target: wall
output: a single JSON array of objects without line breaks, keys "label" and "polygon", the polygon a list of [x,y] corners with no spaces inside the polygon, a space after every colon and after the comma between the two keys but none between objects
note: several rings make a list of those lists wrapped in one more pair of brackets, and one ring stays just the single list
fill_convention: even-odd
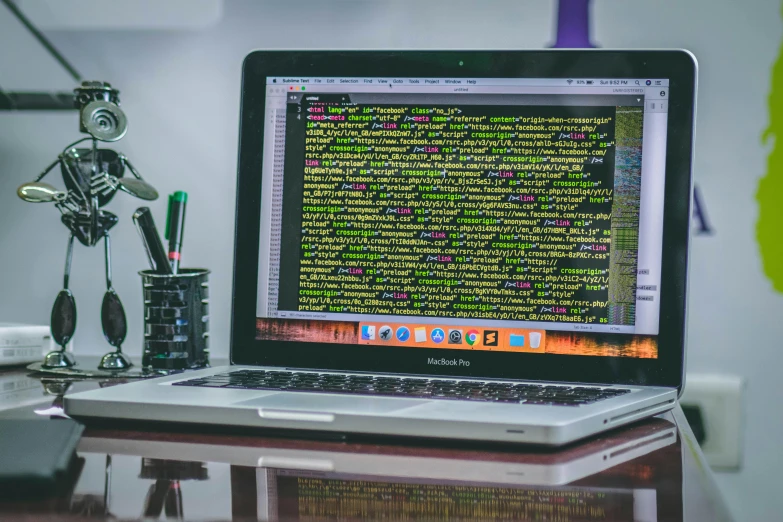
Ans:
[{"label": "wall", "polygon": [[[481,2],[424,0],[366,1],[226,1],[223,19],[215,27],[193,31],[47,31],[52,39],[86,76],[113,81],[122,91],[123,106],[131,122],[127,136],[118,145],[162,194],[183,188],[191,194],[184,255],[187,264],[212,268],[212,349],[215,356],[226,356],[228,347],[240,64],[244,55],[253,48],[538,48],[554,42],[555,2],[485,0]],[[596,0],[592,10],[594,43],[602,47],[684,47],[693,51],[701,61],[695,173],[714,234],[695,236],[692,249],[688,371],[742,374],[748,379],[744,468],[738,473],[718,474],[718,482],[738,519],[767,521],[783,511],[783,496],[777,495],[777,471],[783,462],[777,441],[783,432],[783,417],[778,412],[783,393],[778,374],[783,357],[777,346],[783,332],[783,296],[775,292],[763,268],[755,233],[759,212],[756,194],[771,145],[762,145],[761,136],[769,121],[770,70],[778,55],[781,38],[781,4],[776,0],[737,2],[730,0]],[[75,114],[0,114],[0,315],[1,320],[47,323],[51,302],[59,289],[67,235],[54,208],[21,203],[13,193],[19,184],[34,177],[78,131]],[[122,218],[113,235],[115,286],[126,305],[131,328],[125,349],[133,355],[140,354],[141,330],[140,282],[135,272],[146,266],[140,243],[129,218],[140,202],[120,193],[110,207]],[[80,312],[76,352],[98,354],[108,351],[99,324],[103,264],[101,250],[80,247],[75,251],[72,284]],[[163,223],[165,204],[162,200],[151,205],[159,223]],[[767,270],[776,271],[776,260],[768,258]],[[0,70],[0,86],[10,82]],[[68,86],[61,76],[57,86]]]}]

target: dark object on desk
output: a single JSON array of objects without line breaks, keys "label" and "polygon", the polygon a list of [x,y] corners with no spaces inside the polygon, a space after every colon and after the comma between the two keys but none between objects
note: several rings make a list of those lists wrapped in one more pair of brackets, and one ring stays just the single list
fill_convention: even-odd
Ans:
[{"label": "dark object on desk", "polygon": [[[141,199],[153,200],[158,198],[157,190],[143,180],[126,156],[110,149],[98,149],[98,141],[111,142],[120,140],[127,131],[127,118],[119,106],[119,91],[106,82],[85,81],[73,92],[73,104],[80,112],[79,131],[88,135],[66,146],[56,159],[33,181],[20,186],[17,193],[20,198],[30,203],[53,203],[61,213],[61,221],[70,231],[64,271],[63,288],[58,295],[52,308],[51,325],[53,338],[61,348],[46,354],[43,365],[48,368],[69,368],[75,365],[74,359],[65,350],[65,346],[73,336],[76,326],[76,305],[74,297],[69,288],[69,281],[74,239],[90,248],[104,239],[106,292],[101,309],[101,320],[105,337],[116,350],[103,357],[99,366],[101,370],[123,370],[131,366],[131,361],[120,351],[127,332],[127,325],[123,306],[112,285],[111,266],[110,230],[118,221],[117,215],[101,209],[121,190]],[[65,189],[61,191],[41,180],[59,165]],[[86,140],[91,142],[91,148],[75,148]],[[127,168],[134,178],[124,179]]]},{"label": "dark object on desk", "polygon": [[21,496],[46,496],[54,493],[61,482],[66,479],[75,459],[75,450],[83,430],[83,426],[71,420],[54,421],[9,419],[0,421],[0,498],[11,498]]},{"label": "dark object on desk", "polygon": [[187,203],[187,193],[181,191],[177,191],[169,196],[169,201],[167,221],[165,237],[169,242],[169,247],[168,256],[173,273],[177,275],[181,259],[181,249],[184,231],[185,212]]},{"label": "dark object on desk", "polygon": [[133,215],[132,218],[142,239],[152,272],[165,275],[172,274],[172,270],[158,232],[151,212],[148,207],[139,207]]},{"label": "dark object on desk", "polygon": [[142,278],[145,328],[142,364],[144,368],[159,370],[170,370],[209,367],[208,334],[209,315],[208,304],[209,291],[208,284],[209,269],[181,269],[177,275],[166,275],[147,270],[139,272]]}]

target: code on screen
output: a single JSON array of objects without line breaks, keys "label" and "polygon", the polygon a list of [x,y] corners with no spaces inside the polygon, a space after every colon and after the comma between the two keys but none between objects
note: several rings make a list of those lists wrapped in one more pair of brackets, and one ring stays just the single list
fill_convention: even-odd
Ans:
[{"label": "code on screen", "polygon": [[357,103],[342,95],[302,96],[300,103],[288,104],[283,212],[280,309],[349,314],[399,315],[633,325],[635,320],[643,106],[598,106]]}]

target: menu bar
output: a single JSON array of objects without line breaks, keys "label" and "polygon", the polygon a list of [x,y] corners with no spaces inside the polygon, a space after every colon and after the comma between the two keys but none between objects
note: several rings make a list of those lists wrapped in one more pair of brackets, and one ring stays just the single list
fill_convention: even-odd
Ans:
[{"label": "menu bar", "polygon": [[412,86],[476,86],[499,85],[532,86],[640,86],[669,86],[669,79],[629,78],[450,78],[434,77],[430,78],[372,77],[267,77],[267,84],[272,85],[389,85]]}]

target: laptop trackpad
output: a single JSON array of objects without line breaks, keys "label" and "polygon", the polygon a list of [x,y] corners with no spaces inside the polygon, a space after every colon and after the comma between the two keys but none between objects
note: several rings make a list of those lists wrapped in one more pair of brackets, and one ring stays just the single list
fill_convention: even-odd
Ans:
[{"label": "laptop trackpad", "polygon": [[278,393],[235,403],[236,405],[254,407],[264,409],[338,413],[349,414],[385,414],[410,407],[423,405],[432,401],[425,399],[406,399],[374,397],[338,396],[332,395],[291,392],[289,393]]}]

